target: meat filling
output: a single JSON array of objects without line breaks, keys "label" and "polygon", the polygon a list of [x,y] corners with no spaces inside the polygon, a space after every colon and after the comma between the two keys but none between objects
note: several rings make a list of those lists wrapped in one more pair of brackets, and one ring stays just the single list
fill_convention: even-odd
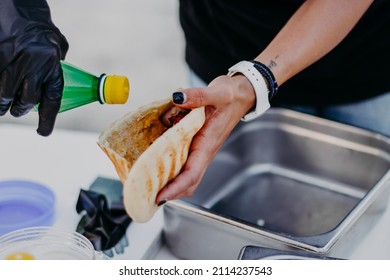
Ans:
[{"label": "meat filling", "polygon": [[161,115],[160,119],[163,124],[168,128],[169,128],[176,124],[183,118],[192,110],[188,109],[184,109],[174,106],[173,107],[168,110],[168,111]]}]

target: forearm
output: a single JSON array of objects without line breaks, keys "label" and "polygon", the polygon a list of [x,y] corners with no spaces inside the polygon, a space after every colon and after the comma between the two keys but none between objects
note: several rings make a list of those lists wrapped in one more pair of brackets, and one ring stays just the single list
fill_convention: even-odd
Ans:
[{"label": "forearm", "polygon": [[357,23],[373,1],[374,0],[361,0],[357,1],[343,0],[308,0],[301,6],[262,53],[255,58],[260,61],[269,66],[273,72],[279,85],[280,85],[296,74],[312,64],[328,53],[341,42]]}]

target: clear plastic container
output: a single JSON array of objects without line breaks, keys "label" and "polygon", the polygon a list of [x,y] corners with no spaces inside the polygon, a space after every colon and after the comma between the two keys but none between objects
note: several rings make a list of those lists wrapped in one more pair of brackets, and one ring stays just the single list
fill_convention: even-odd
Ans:
[{"label": "clear plastic container", "polygon": [[52,226],[55,218],[55,204],[56,200],[54,192],[49,187],[33,181],[23,180],[7,180],[5,181],[0,181],[0,236],[19,229],[38,226]]},{"label": "clear plastic container", "polygon": [[69,232],[51,227],[30,227],[11,232],[0,237],[0,260],[32,259],[39,260],[91,260],[104,258],[100,252],[95,251],[91,242],[84,236],[76,232]]}]

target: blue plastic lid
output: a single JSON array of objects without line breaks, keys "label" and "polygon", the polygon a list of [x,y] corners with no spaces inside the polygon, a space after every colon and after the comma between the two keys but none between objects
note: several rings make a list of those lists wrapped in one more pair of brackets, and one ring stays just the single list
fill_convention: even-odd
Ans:
[{"label": "blue plastic lid", "polygon": [[53,224],[55,211],[55,195],[49,188],[41,184],[35,182],[20,180],[10,180],[6,181],[0,181],[0,236],[4,234],[18,229],[35,226],[50,226]]}]

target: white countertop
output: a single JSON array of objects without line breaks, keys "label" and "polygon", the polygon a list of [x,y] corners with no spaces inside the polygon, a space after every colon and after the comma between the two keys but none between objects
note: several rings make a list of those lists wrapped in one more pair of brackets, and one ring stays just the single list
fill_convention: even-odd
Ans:
[{"label": "white countertop", "polygon": [[[76,205],[80,189],[88,189],[95,179],[99,176],[118,179],[114,167],[108,158],[97,145],[98,134],[56,129],[50,137],[42,137],[36,134],[35,127],[9,124],[0,124],[0,180],[19,179],[34,181],[45,185],[53,190],[56,196],[56,218],[53,226],[64,229],[74,231],[81,217],[76,211]],[[161,234],[162,224],[162,214],[160,210],[151,221],[145,224],[139,224],[131,223],[128,228],[127,235],[130,244],[125,250],[124,254],[116,255],[115,259],[141,259],[152,243]]]},{"label": "white countertop", "polygon": [[[118,179],[114,167],[108,158],[100,149],[96,143],[99,134],[67,130],[56,129],[51,136],[45,138],[36,134],[35,127],[9,124],[0,124],[0,140],[1,144],[0,155],[0,180],[17,179],[24,179],[39,182],[51,188],[56,196],[56,218],[53,226],[69,230],[75,230],[80,217],[77,213],[75,208],[80,189],[87,189],[98,176]],[[388,207],[372,230],[364,236],[360,244],[351,255],[351,259],[390,259],[390,207]],[[161,233],[163,220],[161,208],[150,222],[142,224],[131,223],[126,234],[130,244],[125,250],[124,254],[116,255],[115,259],[142,259],[149,248]],[[168,252],[159,255],[170,257]]]}]

